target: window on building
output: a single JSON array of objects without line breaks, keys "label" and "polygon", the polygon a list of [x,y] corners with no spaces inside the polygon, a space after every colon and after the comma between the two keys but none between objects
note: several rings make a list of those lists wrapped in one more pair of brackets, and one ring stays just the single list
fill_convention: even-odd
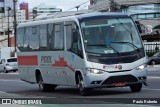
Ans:
[{"label": "window on building", "polygon": [[154,18],[154,14],[146,14],[146,18]]},{"label": "window on building", "polygon": [[156,18],[160,18],[160,13],[158,14],[156,14]]},{"label": "window on building", "polygon": [[145,15],[138,15],[139,20],[140,19],[144,19],[145,17]]}]

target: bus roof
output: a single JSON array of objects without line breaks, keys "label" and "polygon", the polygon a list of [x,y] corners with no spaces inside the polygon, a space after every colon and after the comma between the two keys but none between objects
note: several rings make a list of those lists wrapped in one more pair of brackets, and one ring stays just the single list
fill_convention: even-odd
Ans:
[{"label": "bus roof", "polygon": [[116,18],[121,17],[119,18],[126,17],[130,17],[130,16],[124,13],[116,12],[93,12],[91,13],[83,14],[76,16],[80,21],[85,20],[91,19],[92,17],[92,19],[103,18],[103,17],[106,18]]},{"label": "bus roof", "polygon": [[75,19],[79,19],[77,20],[82,21],[90,19],[106,18],[119,18],[126,17],[130,17],[130,16],[124,13],[114,12],[90,12],[92,13],[77,14],[73,15],[72,13],[72,15],[64,16],[62,14],[62,17],[48,18],[49,19],[38,20],[30,21],[23,23],[19,24],[18,27],[33,25],[40,24],[38,23],[42,22],[41,25],[44,21],[44,23],[48,22],[49,24],[52,20],[59,21],[57,20],[61,21],[65,21]]}]

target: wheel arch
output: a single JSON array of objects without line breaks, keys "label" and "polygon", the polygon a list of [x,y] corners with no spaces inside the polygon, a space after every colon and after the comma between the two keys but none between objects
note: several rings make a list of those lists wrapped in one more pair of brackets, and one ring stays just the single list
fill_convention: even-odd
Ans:
[{"label": "wheel arch", "polygon": [[83,74],[81,71],[82,70],[76,70],[75,75],[76,86],[78,83],[78,75],[81,75],[83,77],[82,73]]},{"label": "wheel arch", "polygon": [[38,76],[41,75],[42,77],[42,74],[40,70],[41,69],[36,69],[35,71],[36,83],[38,83]]}]

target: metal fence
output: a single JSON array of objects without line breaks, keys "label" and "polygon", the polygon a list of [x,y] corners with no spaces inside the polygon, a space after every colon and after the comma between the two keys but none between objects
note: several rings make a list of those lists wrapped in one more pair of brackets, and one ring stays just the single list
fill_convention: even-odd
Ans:
[{"label": "metal fence", "polygon": [[144,46],[146,53],[151,53],[149,52],[155,53],[159,51],[160,51],[160,42],[147,42],[149,43],[144,43]]}]

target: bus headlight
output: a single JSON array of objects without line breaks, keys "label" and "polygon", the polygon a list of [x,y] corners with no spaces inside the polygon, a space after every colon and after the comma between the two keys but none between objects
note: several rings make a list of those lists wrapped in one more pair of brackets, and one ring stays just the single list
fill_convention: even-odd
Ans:
[{"label": "bus headlight", "polygon": [[100,74],[104,73],[104,71],[102,70],[90,68],[87,68],[87,72],[89,73]]},{"label": "bus headlight", "polygon": [[136,66],[136,70],[142,70],[146,68],[147,66],[147,64],[143,64],[141,65],[137,67]]}]

